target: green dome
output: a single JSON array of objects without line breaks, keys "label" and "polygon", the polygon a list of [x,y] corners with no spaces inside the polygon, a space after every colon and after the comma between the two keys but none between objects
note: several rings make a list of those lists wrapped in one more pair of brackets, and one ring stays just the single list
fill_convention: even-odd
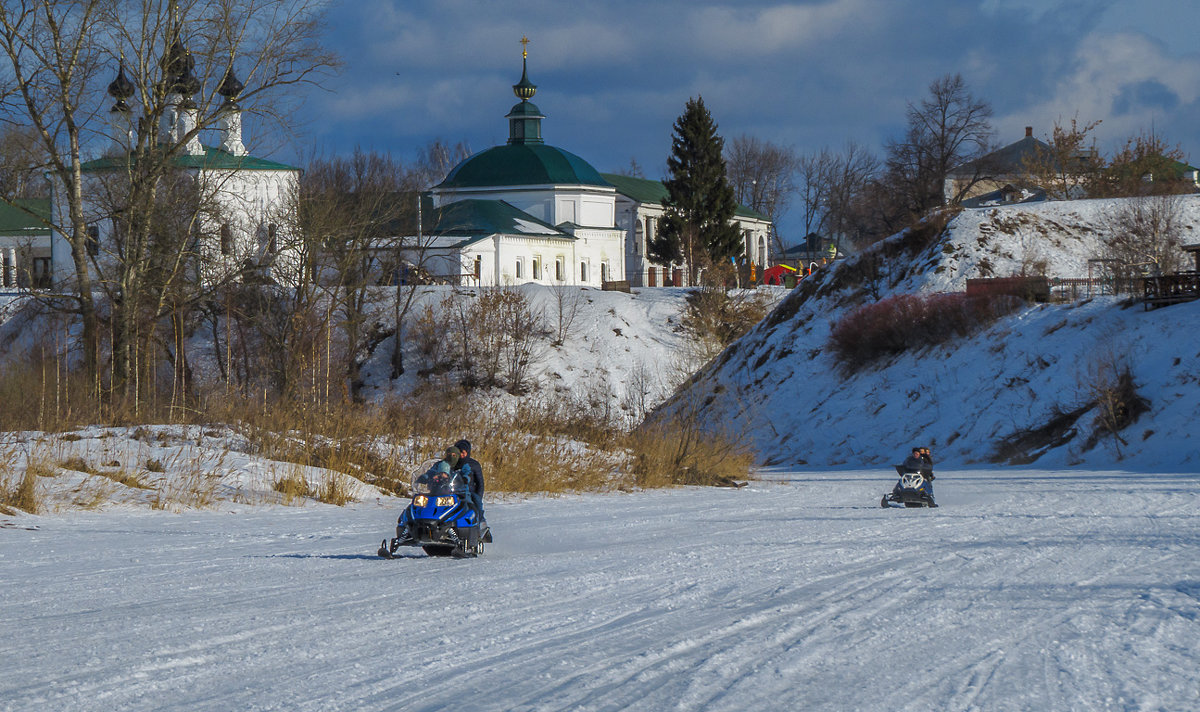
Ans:
[{"label": "green dome", "polygon": [[457,166],[437,188],[449,188],[493,187],[515,185],[590,185],[610,187],[597,171],[583,159],[567,151],[543,144],[509,144],[485,150],[469,158]]}]

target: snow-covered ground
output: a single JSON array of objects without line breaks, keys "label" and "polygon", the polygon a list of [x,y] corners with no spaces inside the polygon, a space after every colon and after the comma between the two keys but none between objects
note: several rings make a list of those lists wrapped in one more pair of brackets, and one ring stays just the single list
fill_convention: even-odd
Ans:
[{"label": "snow-covered ground", "polygon": [[0,519],[0,711],[97,710],[667,710],[1188,710],[1200,695],[1200,475],[1122,471],[940,470],[937,510],[880,509],[877,500],[893,483],[888,470],[772,473],[742,489],[690,489],[491,502],[488,511],[497,539],[479,560],[430,559],[419,553],[392,562],[372,556],[403,504],[395,500],[367,501],[346,509],[317,505],[171,514],[121,511]]}]

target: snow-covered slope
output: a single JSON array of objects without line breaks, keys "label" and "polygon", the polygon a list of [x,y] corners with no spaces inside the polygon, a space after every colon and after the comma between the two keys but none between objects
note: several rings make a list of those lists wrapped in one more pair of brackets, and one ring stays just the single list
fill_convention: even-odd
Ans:
[{"label": "snow-covered slope", "polygon": [[0,521],[0,710],[12,712],[140,710],[338,712],[421,710],[709,710],[895,711],[1188,710],[1200,699],[1200,523],[1197,475],[1104,471],[939,471],[937,510],[880,509],[876,503],[894,479],[885,469],[821,474],[783,471],[743,489],[692,489],[491,502],[487,511],[497,537],[480,560],[376,559],[371,553],[393,526],[399,504],[255,509],[238,513],[89,513]]},{"label": "snow-covered slope", "polygon": [[[866,254],[848,259],[795,290],[768,318],[700,374],[681,397],[703,402],[710,423],[746,434],[767,462],[842,466],[898,461],[912,445],[929,445],[942,462],[984,462],[997,457],[1002,439],[1053,424],[1063,426],[1008,458],[1033,460],[1044,466],[1080,465],[1108,466],[1123,459],[1148,467],[1200,469],[1200,443],[1195,424],[1200,421],[1200,302],[1148,311],[1111,296],[1076,303],[1029,305],[972,337],[908,353],[846,377],[826,345],[833,323],[864,302],[896,294],[962,291],[968,277],[1007,276],[1040,262],[1051,277],[1087,277],[1087,260],[1094,256],[1114,201],[1079,201],[963,211],[943,232],[924,241],[903,233],[888,239],[872,254],[883,255],[872,295],[861,277]],[[1103,434],[1092,409],[1065,425],[1055,417],[1076,410],[1094,398],[1094,386],[1127,363],[1140,394],[1149,400],[1150,410],[1120,434],[1124,442]],[[1200,225],[1200,197],[1189,197],[1185,207],[1185,243],[1200,241],[1191,225]]]}]

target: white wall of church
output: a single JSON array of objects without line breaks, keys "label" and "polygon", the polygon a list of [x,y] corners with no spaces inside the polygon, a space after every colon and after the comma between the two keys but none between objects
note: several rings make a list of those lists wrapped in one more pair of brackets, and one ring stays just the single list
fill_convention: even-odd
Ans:
[{"label": "white wall of church", "polygon": [[[263,267],[265,272],[281,283],[295,284],[300,277],[299,244],[288,228],[294,222],[288,215],[298,183],[298,172],[286,170],[258,171],[192,171],[202,202],[208,205],[199,224],[197,246],[199,253],[194,263],[201,283],[211,284],[228,278],[249,263]],[[93,243],[95,263],[103,270],[116,264],[118,249],[111,207],[103,197],[114,174],[96,173],[86,176],[84,214]],[[71,279],[75,274],[69,239],[56,231],[50,247],[55,280]],[[55,224],[66,225],[66,204],[61,198],[54,200]]]}]

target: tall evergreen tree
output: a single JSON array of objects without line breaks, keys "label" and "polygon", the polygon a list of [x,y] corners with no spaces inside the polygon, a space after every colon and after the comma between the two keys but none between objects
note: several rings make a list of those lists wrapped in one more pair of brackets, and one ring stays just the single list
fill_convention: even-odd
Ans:
[{"label": "tall evergreen tree", "polygon": [[650,258],[662,264],[682,263],[688,271],[690,285],[696,283],[700,269],[738,255],[742,250],[742,239],[737,226],[732,220],[736,206],[735,192],[727,181],[725,162],[722,156],[724,141],[717,133],[717,127],[700,97],[688,101],[684,112],[674,124],[671,155],[668,159],[669,178],[665,182],[668,194],[664,204],[665,210],[657,236],[647,247]]}]

